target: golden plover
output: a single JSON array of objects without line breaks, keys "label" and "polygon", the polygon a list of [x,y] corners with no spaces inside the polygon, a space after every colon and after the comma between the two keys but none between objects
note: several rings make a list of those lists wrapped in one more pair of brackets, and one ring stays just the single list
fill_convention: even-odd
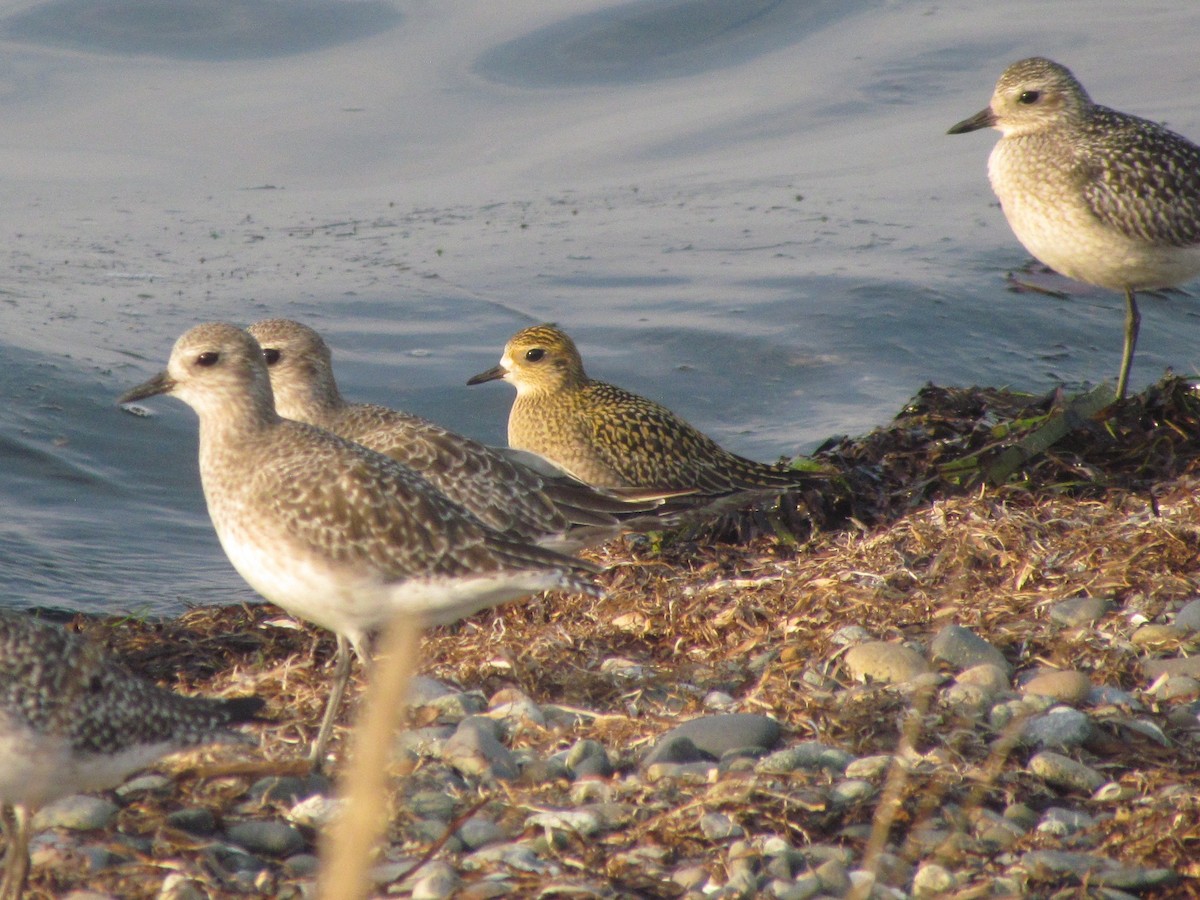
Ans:
[{"label": "golden plover", "polygon": [[512,383],[517,391],[508,422],[509,445],[540,454],[579,479],[599,488],[636,488],[663,491],[691,491],[701,498],[747,492],[775,494],[813,482],[811,475],[753,461],[727,451],[664,406],[620,388],[588,377],[573,340],[557,327],[545,324],[519,330],[506,344],[499,366],[470,378],[468,385],[502,378]]}]

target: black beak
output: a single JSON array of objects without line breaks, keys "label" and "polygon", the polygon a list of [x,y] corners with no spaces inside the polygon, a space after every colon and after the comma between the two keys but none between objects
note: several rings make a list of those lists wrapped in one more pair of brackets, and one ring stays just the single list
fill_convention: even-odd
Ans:
[{"label": "black beak", "polygon": [[175,380],[169,375],[167,371],[163,371],[149,380],[123,394],[118,400],[117,404],[125,404],[172,391],[176,385]]},{"label": "black beak", "polygon": [[970,132],[995,125],[997,120],[990,106],[972,116],[957,123],[948,130],[947,134],[958,134]]},{"label": "black beak", "polygon": [[467,380],[467,385],[474,385],[490,381],[504,378],[508,371],[502,365],[497,365],[491,369],[473,376]]}]

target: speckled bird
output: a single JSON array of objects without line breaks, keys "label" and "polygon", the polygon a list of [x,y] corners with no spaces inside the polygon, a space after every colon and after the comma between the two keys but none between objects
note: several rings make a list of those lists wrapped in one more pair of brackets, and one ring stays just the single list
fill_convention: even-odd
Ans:
[{"label": "speckled bird", "polygon": [[24,613],[4,609],[0,614],[0,802],[5,805],[5,829],[10,840],[0,898],[19,897],[28,869],[29,824],[33,812],[43,805],[73,793],[111,788],[165,755],[195,746],[223,742],[249,742],[245,736],[228,730],[226,726],[250,721],[263,704],[255,697],[216,699],[181,696],[134,675],[108,659],[99,646]]},{"label": "speckled bird", "polygon": [[615,386],[589,378],[573,340],[554,325],[544,324],[522,329],[507,342],[499,365],[468,380],[469,385],[503,378],[517,389],[508,424],[509,446],[540,454],[581,480],[600,488],[637,488],[664,491],[692,491],[703,498],[746,492],[777,494],[812,482],[812,475],[752,461],[729,452],[662,405]]},{"label": "speckled bird", "polygon": [[599,594],[590,564],[497,532],[436,490],[414,470],[383,455],[314,426],[280,417],[275,409],[269,373],[260,345],[244,330],[223,322],[194,326],[176,341],[166,370],[118,399],[123,404],[159,394],[172,394],[190,405],[199,417],[199,470],[209,513],[222,546],[235,569],[260,594],[286,611],[334,631],[338,641],[333,687],[310,759],[319,767],[351,672],[350,647],[365,664],[367,636],[400,615],[411,615],[424,625],[445,624],[495,604],[544,590],[562,590]]},{"label": "speckled bird", "polygon": [[614,537],[621,529],[619,515],[628,517],[654,508],[658,503],[635,497],[620,498],[597,490],[562,472],[556,476],[541,474],[511,457],[508,452],[482,444],[423,418],[377,405],[345,402],[334,379],[331,350],[318,333],[306,325],[287,319],[269,319],[253,324],[247,329],[262,347],[270,375],[277,413],[286,418],[310,423],[393,458],[422,474],[435,488],[497,530],[559,551],[570,551]]},{"label": "speckled bird", "polygon": [[1046,58],[1030,58],[1011,64],[1000,77],[988,108],[950,128],[951,135],[993,126],[1003,134],[989,157],[988,176],[1014,234],[1033,256],[1057,272],[1086,283],[1124,292],[1126,303],[1124,346],[1117,386],[1118,397],[1124,397],[1140,324],[1135,291],[1175,286],[1200,273],[1200,146],[1156,123],[1097,105],[1067,68]]}]

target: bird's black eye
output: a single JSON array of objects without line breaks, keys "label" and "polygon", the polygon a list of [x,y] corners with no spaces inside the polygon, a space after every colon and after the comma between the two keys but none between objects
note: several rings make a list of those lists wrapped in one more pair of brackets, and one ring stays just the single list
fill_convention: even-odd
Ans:
[{"label": "bird's black eye", "polygon": [[535,362],[539,361],[544,357],[546,352],[544,348],[534,348],[527,351],[525,355],[525,359],[530,362]]},{"label": "bird's black eye", "polygon": [[1041,95],[1039,91],[1033,90],[1022,91],[1018,98],[1018,102],[1027,105],[1031,105],[1037,103]]},{"label": "bird's black eye", "polygon": [[196,363],[203,367],[208,367],[216,364],[219,361],[220,355],[217,351],[207,351],[200,354],[197,358]]},{"label": "bird's black eye", "polygon": [[276,365],[281,358],[281,354],[279,350],[274,348],[268,348],[263,350],[263,356],[268,366]]}]

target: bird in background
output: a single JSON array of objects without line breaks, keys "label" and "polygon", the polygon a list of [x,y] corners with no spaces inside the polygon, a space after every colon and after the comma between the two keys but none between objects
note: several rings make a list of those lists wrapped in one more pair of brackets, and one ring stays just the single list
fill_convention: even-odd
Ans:
[{"label": "bird in background", "polygon": [[1097,105],[1067,67],[1037,56],[1011,64],[1000,77],[988,107],[948,129],[952,135],[994,126],[1003,135],[990,154],[988,169],[990,183],[1017,238],[1035,258],[1061,274],[1093,285],[1124,292],[1126,307],[1123,354],[1117,384],[1117,399],[1124,398],[1141,321],[1135,291],[1175,286],[1200,273],[1200,147],[1159,124]]},{"label": "bird in background", "polygon": [[175,342],[166,370],[118,399],[123,404],[160,394],[172,394],[191,406],[199,418],[199,467],[208,510],[221,544],[235,569],[259,594],[289,612],[335,632],[338,641],[333,686],[309,759],[319,769],[350,674],[350,647],[366,665],[368,635],[401,615],[410,615],[423,625],[447,624],[483,608],[540,591],[557,589],[599,595],[590,564],[497,532],[444,496],[408,466],[316,427],[280,417],[275,409],[270,379],[260,344],[245,331],[228,323],[208,323],[191,328]]},{"label": "bird in background", "polygon": [[567,553],[609,539],[621,531],[620,520],[654,509],[661,501],[657,498],[621,498],[591,487],[563,472],[538,471],[504,451],[473,440],[423,418],[377,405],[345,402],[334,378],[330,348],[315,330],[298,322],[278,318],[259,321],[247,329],[263,348],[278,413],[285,418],[310,423],[390,457],[420,473],[433,487],[496,530]]},{"label": "bird in background", "polygon": [[165,755],[206,744],[253,741],[227,727],[252,721],[264,703],[254,696],[223,699],[182,696],[137,676],[108,659],[100,646],[19,611],[0,610],[0,800],[8,843],[0,900],[20,897],[28,873],[30,824],[33,813],[44,805],[74,793],[112,788]]},{"label": "bird in background", "polygon": [[812,485],[813,474],[761,463],[731,453],[659,403],[587,376],[577,347],[567,333],[548,323],[519,330],[507,343],[499,365],[468,379],[472,385],[498,379],[509,381],[517,390],[508,421],[509,446],[539,454],[581,480],[601,489],[629,488],[693,492],[699,500],[732,495],[753,496],[772,495]]}]

